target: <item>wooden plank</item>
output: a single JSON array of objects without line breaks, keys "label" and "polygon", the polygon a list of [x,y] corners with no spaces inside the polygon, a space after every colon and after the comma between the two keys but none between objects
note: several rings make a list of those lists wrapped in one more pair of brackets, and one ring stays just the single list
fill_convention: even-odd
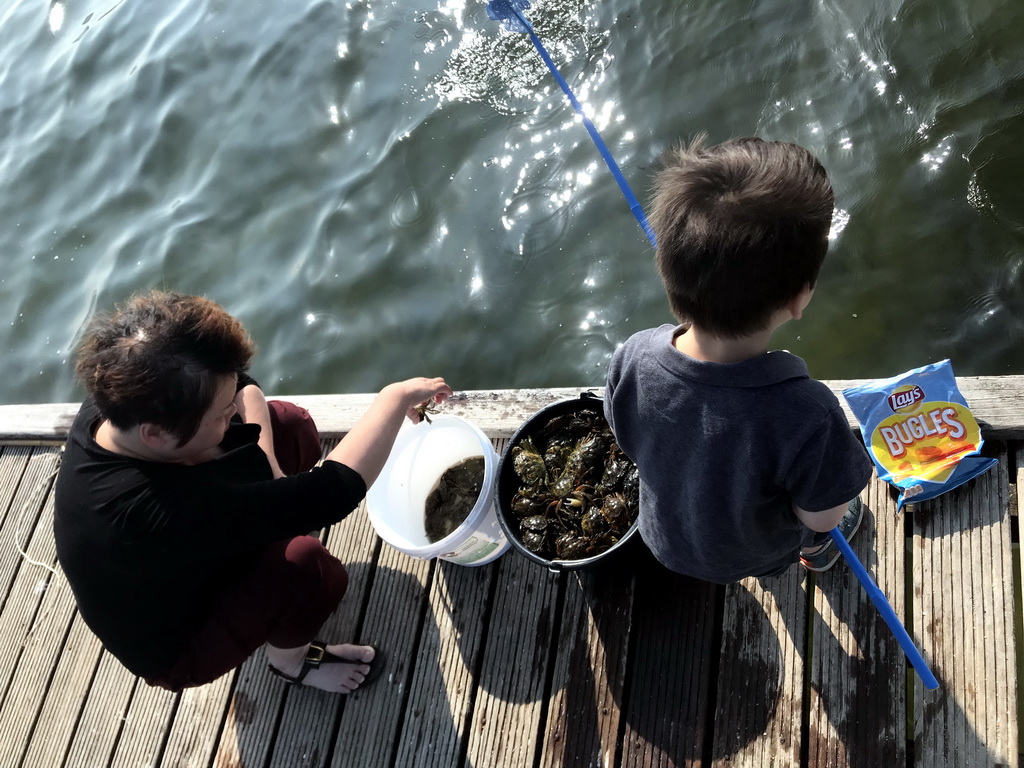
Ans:
[{"label": "wooden plank", "polygon": [[628,768],[647,768],[702,765],[712,714],[710,696],[715,682],[713,677],[719,655],[716,610],[723,588],[671,572],[661,566],[642,547],[637,565],[629,656],[632,660],[625,702],[621,766]]},{"label": "wooden plank", "polygon": [[614,766],[616,759],[634,590],[634,579],[621,560],[614,560],[617,553],[612,554],[607,564],[594,571],[581,571],[568,574],[562,622],[548,710],[540,765],[552,768],[571,766]]},{"label": "wooden plank", "polygon": [[[841,559],[829,572],[815,575],[813,643],[811,658],[808,764],[811,768],[868,765],[904,765],[906,761],[906,692],[907,666],[904,653],[849,566]],[[897,616],[905,623],[904,592],[904,568],[906,544],[904,518],[897,516],[895,503],[886,484],[874,479],[861,496],[866,509],[862,526],[850,543],[855,553],[889,601]]]},{"label": "wooden plank", "polygon": [[6,525],[8,518],[20,508],[15,499],[16,494],[21,485],[21,481],[33,449],[28,446],[0,446],[0,523]]},{"label": "wooden plank", "polygon": [[157,687],[153,687],[138,679],[126,711],[114,754],[111,761],[111,768],[134,768],[158,765],[166,733],[171,724],[180,694],[176,694]]},{"label": "wooden plank", "polygon": [[722,645],[713,746],[714,766],[750,766],[754,768],[800,765],[805,642],[807,635],[807,593],[806,572],[794,565],[781,575],[760,580],[750,579],[726,587]]},{"label": "wooden plank", "polygon": [[[1024,517],[1024,442],[1014,441],[1008,444],[1008,456],[1014,459],[1015,472],[1010,478],[1010,491],[1009,508],[1011,519],[1011,529],[1018,532],[1011,549],[1017,568],[1015,588],[1013,598],[1016,614],[1020,616],[1024,602],[1024,559],[1021,552],[1019,530],[1020,522]],[[1017,698],[1017,717],[1016,721],[1018,737],[1018,764],[1024,764],[1024,736],[1019,725],[1019,717],[1024,711],[1024,688],[1019,677],[1022,671],[1021,664],[1024,653],[1021,649],[1024,644],[1024,636],[1017,635],[1015,639],[1018,678],[1006,683],[1015,687]],[[1017,630],[1022,630],[1019,621],[1016,626]]]},{"label": "wooden plank", "polygon": [[539,747],[541,715],[547,693],[545,689],[552,643],[556,641],[559,631],[557,604],[559,576],[513,552],[498,560],[499,571],[494,606],[491,612],[486,633],[476,704],[473,711],[468,739],[466,764],[475,768],[533,766]]},{"label": "wooden plank", "polygon": [[976,377],[956,377],[957,385],[972,411],[981,424],[983,433],[986,438],[996,440],[1024,439],[1024,420],[1020,406],[1021,399],[1024,395],[1024,375]]},{"label": "wooden plank", "polygon": [[210,763],[219,739],[226,710],[229,706],[232,688],[237,671],[233,670],[208,684],[182,691],[173,719],[169,727],[167,742],[162,754],[160,765],[169,768],[206,768]]},{"label": "wooden plank", "polygon": [[[1024,519],[1024,442],[1015,441],[1008,444],[1008,456],[1014,458],[1015,475],[1009,478],[1010,484],[1009,512],[1012,518],[1016,518],[1018,522]],[[1024,558],[1018,559],[1024,564]]]},{"label": "wooden plank", "polygon": [[66,580],[52,570],[56,563],[55,547],[52,534],[53,504],[51,495],[46,497],[38,525],[34,530],[26,548],[28,558],[43,565],[38,566],[27,564],[19,570],[9,598],[10,608],[0,617],[0,642],[5,648],[20,649],[1,707],[4,713],[4,724],[0,755],[23,755],[26,750],[63,649],[65,639],[75,613],[73,596]]},{"label": "wooden plank", "polygon": [[[6,597],[0,617],[0,703],[4,697],[16,672],[22,652],[49,588],[57,578],[55,546],[52,533],[53,515],[52,496],[45,494],[59,457],[56,449],[35,448],[27,458],[19,448],[4,452],[6,457],[19,456],[18,467],[20,481],[13,500],[12,509],[2,530],[3,539],[0,543],[0,561],[3,565],[3,587]],[[65,628],[71,617],[70,613],[65,618]]]},{"label": "wooden plank", "polygon": [[[468,722],[475,699],[475,675],[480,663],[486,621],[491,609],[489,601],[499,570],[499,560],[479,567],[467,567],[445,562],[438,562],[429,596],[430,606],[420,642],[416,673],[409,687],[409,700],[394,762],[395,766],[457,766],[465,749]],[[510,552],[502,557],[513,557]]]},{"label": "wooden plank", "polygon": [[347,695],[333,749],[331,765],[340,768],[356,765],[367,768],[390,765],[401,723],[408,689],[418,664],[417,647],[425,612],[432,562],[414,559],[387,545],[383,545],[374,574],[366,614],[360,635],[360,641],[375,644],[387,653],[387,666],[382,676],[370,687]]},{"label": "wooden plank", "polygon": [[915,679],[915,756],[922,766],[1016,766],[1018,762],[1016,695],[1016,668],[1012,595],[1013,591],[1007,457],[1003,448],[998,466],[969,484],[913,508],[914,522],[913,568],[915,592],[914,620],[926,652],[931,650],[934,672],[941,683],[938,691],[926,691]]},{"label": "wooden plank", "polygon": [[[460,416],[480,425],[489,437],[509,437],[528,417],[545,405],[561,400],[577,397],[581,391],[603,392],[603,387],[566,387],[546,389],[510,389],[465,391],[457,392],[445,407],[445,412]],[[1024,419],[1017,404],[1024,393],[1024,375],[986,377],[956,377],[957,384],[978,419],[984,422],[984,436],[994,439],[1024,439]],[[79,407],[78,403],[0,405],[0,438],[5,442],[63,442]],[[284,398],[304,407],[312,414],[323,436],[335,438],[346,433],[365,412],[375,395],[368,394],[289,395]],[[842,389],[866,383],[870,380],[828,380],[824,382],[837,395],[852,426],[858,426],[841,395]]]},{"label": "wooden plank", "polygon": [[[0,501],[4,506],[3,522],[0,526],[0,606],[4,603],[18,573],[28,564],[22,552],[32,536],[43,505],[43,496],[48,490],[59,465],[60,450],[52,448],[7,447],[0,458]],[[7,665],[11,648],[0,649],[0,674],[10,669]],[[6,674],[0,681],[0,692],[3,688]]]},{"label": "wooden plank", "polygon": [[983,663],[976,663],[975,668],[982,671],[986,694],[978,698],[978,722],[985,724],[982,731],[989,752],[997,763],[1007,766],[1019,765],[1018,737],[1017,644],[1016,632],[1012,543],[1012,518],[1010,512],[1010,488],[1013,482],[1009,474],[1009,457],[1005,443],[992,445],[999,462],[984,481],[975,481],[975,497],[983,510],[984,519],[999,520],[998,525],[982,527],[971,535],[972,585],[976,598],[980,598],[981,615],[974,615],[983,621],[975,625],[974,640],[983,650]]},{"label": "wooden plank", "polygon": [[64,441],[82,403],[71,403],[0,405],[0,439],[12,444],[24,441],[30,443],[37,441]]},{"label": "wooden plank", "polygon": [[282,702],[286,694],[283,682],[269,673],[263,652],[258,650],[235,671],[235,681],[213,763],[216,768],[238,768],[242,766],[265,766],[274,739]]},{"label": "wooden plank", "polygon": [[96,673],[86,697],[64,765],[70,768],[74,766],[108,766],[113,755],[124,723],[130,700],[136,684],[144,685],[109,653],[102,651]]},{"label": "wooden plank", "polygon": [[75,611],[69,635],[62,648],[57,650],[56,669],[52,680],[46,689],[46,693],[24,761],[26,766],[57,766],[62,764],[69,749],[86,696],[101,653],[101,644]]}]

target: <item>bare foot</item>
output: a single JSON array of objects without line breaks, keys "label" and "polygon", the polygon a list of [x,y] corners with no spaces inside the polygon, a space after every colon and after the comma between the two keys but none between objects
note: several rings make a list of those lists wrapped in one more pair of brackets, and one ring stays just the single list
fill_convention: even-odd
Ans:
[{"label": "bare foot", "polygon": [[[302,680],[300,684],[331,692],[348,694],[357,689],[370,671],[368,664],[374,658],[375,650],[370,646],[346,644],[327,645],[327,652],[348,660],[352,663],[323,663],[319,667],[310,669]],[[309,644],[295,648],[284,649],[267,644],[265,650],[268,662],[276,669],[290,677],[296,677],[301,673],[305,656],[309,648]]]}]

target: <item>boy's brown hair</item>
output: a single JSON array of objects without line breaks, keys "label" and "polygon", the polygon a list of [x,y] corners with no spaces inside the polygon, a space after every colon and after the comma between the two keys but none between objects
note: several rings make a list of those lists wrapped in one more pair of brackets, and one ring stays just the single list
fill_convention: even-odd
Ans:
[{"label": "boy's brown hair", "polygon": [[827,250],[835,195],[823,166],[808,150],[790,143],[744,138],[705,148],[703,135],[671,152],[656,180],[651,219],[657,242],[656,261],[673,312],[681,323],[691,323],[716,336],[733,339],[765,329],[773,313],[798,295],[805,286],[814,285]]},{"label": "boy's brown hair", "polygon": [[155,424],[175,435],[182,445],[194,436],[216,393],[219,377],[246,371],[255,350],[250,337],[239,322],[214,302],[206,298],[173,293],[154,292],[134,297],[113,312],[99,315],[92,320],[77,350],[76,372],[104,417],[122,431],[143,423]]}]

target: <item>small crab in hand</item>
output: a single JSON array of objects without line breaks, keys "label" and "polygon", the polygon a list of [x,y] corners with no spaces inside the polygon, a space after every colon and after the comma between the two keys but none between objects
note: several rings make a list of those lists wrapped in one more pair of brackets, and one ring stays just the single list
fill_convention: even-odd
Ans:
[{"label": "small crab in hand", "polygon": [[421,422],[424,421],[429,424],[432,423],[430,415],[437,415],[440,411],[439,407],[433,400],[429,400],[415,407],[415,410],[419,416]]}]

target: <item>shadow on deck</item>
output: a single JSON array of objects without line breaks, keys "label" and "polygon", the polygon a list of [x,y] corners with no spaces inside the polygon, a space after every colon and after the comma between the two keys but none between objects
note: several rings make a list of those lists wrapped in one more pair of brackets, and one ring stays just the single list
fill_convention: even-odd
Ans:
[{"label": "shadow on deck", "polygon": [[350,590],[322,634],[335,641],[376,641],[388,652],[388,672],[370,688],[346,698],[285,686],[267,672],[260,654],[216,683],[177,695],[147,687],[106,654],[78,617],[67,583],[56,567],[52,533],[52,482],[61,449],[4,445],[0,454],[0,502],[4,505],[0,554],[0,692],[2,703],[0,765],[28,768],[334,766],[503,766],[971,766],[1018,766],[1016,634],[1019,638],[1020,567],[1016,552],[1021,445],[989,442],[999,467],[970,484],[898,518],[888,489],[876,481],[864,493],[868,511],[854,548],[919,644],[941,683],[939,691],[925,691],[848,567],[813,577],[795,567],[781,577],[718,587],[671,574],[634,549],[596,571],[553,574],[512,552],[480,568],[414,560],[381,543],[360,510],[325,534],[328,547],[350,567]]}]

